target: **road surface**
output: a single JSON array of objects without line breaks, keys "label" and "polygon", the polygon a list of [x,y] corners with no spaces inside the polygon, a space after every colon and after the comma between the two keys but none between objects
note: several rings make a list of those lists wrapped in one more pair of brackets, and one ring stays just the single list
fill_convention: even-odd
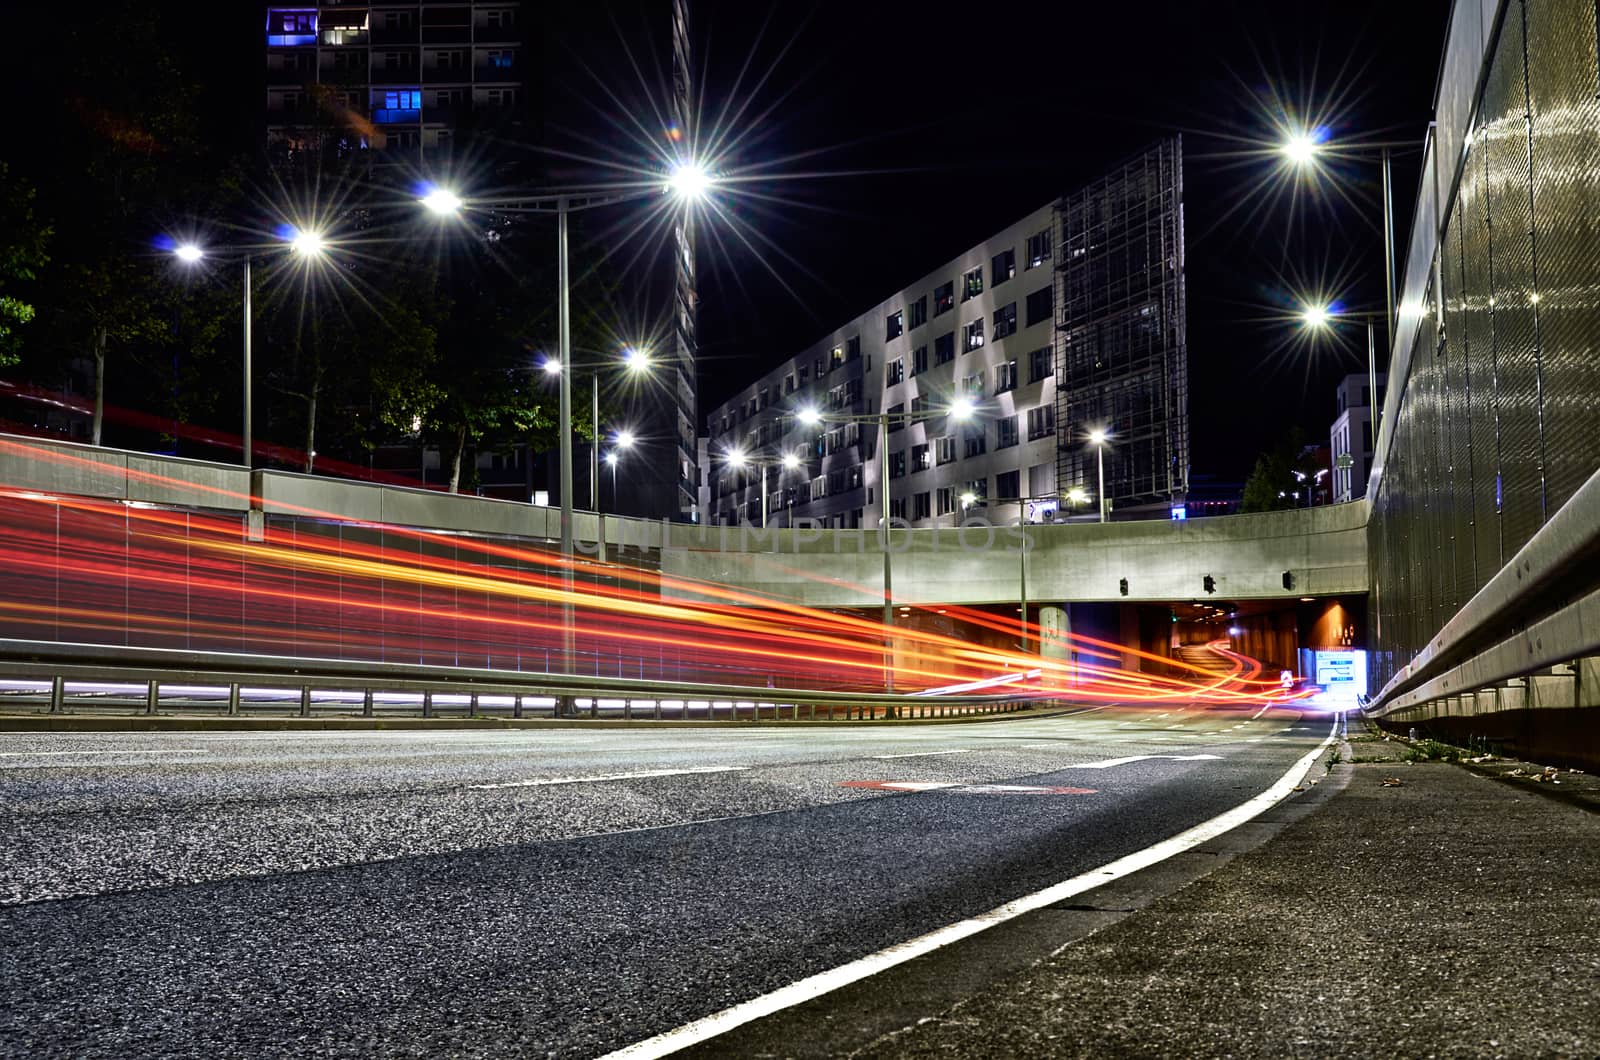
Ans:
[{"label": "road surface", "polygon": [[879,726],[318,733],[0,734],[0,1052],[6,1055],[469,1054],[601,1055],[995,907],[1144,848],[1234,807],[1269,787],[1328,732],[1324,717],[1288,709],[1173,707],[1101,708],[1043,720]]}]

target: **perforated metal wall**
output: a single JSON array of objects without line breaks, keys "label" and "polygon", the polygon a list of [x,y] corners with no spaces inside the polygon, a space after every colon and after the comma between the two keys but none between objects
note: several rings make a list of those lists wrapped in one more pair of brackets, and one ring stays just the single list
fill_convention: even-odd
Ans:
[{"label": "perforated metal wall", "polygon": [[[1491,34],[1482,87],[1460,157],[1441,152],[1434,176],[1443,227],[1427,280],[1407,274],[1407,290],[1425,289],[1417,328],[1369,523],[1374,687],[1381,687],[1516,553],[1600,465],[1600,147],[1600,64],[1594,0],[1505,0]],[[1440,98],[1471,92],[1478,71],[1448,68]],[[1437,143],[1454,142],[1454,131],[1441,128]]]}]

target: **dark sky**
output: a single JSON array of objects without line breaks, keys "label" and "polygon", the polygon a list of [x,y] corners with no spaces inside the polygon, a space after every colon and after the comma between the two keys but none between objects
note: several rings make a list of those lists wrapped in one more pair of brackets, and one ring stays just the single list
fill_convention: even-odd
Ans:
[{"label": "dark sky", "polygon": [[[1295,283],[1320,280],[1352,306],[1383,305],[1376,165],[1346,166],[1321,202],[1255,186],[1275,171],[1272,158],[1244,155],[1245,141],[1271,139],[1274,95],[1327,121],[1332,137],[1420,140],[1429,117],[1449,0],[1078,2],[835,0],[765,4],[743,0],[695,0],[693,25],[708,128],[726,128],[730,144],[719,162],[732,173],[770,174],[723,201],[734,223],[708,225],[701,243],[702,409],[910,281],[1165,133],[1183,132],[1186,162],[1191,438],[1194,473],[1241,480],[1260,452],[1297,424],[1325,439],[1338,377],[1365,368],[1364,350],[1292,345],[1293,327],[1265,320]],[[540,84],[536,97],[547,143],[621,161],[648,162],[652,104],[665,103],[669,0],[529,0]],[[199,21],[178,17],[176,47],[203,83],[215,136],[248,147],[260,136],[262,5],[221,5]],[[1414,155],[1398,160],[1395,177],[1399,238],[1404,244],[1418,175]],[[621,131],[640,115],[636,138]]]},{"label": "dark sky", "polygon": [[[1336,173],[1338,190],[1321,202],[1253,185],[1274,171],[1275,159],[1245,155],[1245,139],[1270,140],[1273,96],[1324,119],[1333,138],[1421,140],[1428,121],[1449,6],[1447,0],[1336,0],[1332,2],[1030,3],[978,0],[964,4],[863,0],[768,5],[698,0],[694,25],[708,113],[730,98],[755,101],[744,119],[728,125],[751,142],[726,161],[733,170],[789,157],[776,173],[832,172],[839,176],[748,185],[787,202],[732,201],[741,226],[755,227],[783,251],[762,248],[777,277],[727,234],[702,240],[702,408],[935,266],[1165,133],[1181,131],[1185,148],[1193,471],[1240,481],[1258,454],[1297,423],[1324,441],[1334,413],[1333,385],[1347,371],[1365,371],[1364,339],[1352,328],[1347,351],[1290,343],[1295,329],[1266,319],[1297,284],[1321,282],[1352,307],[1383,305],[1377,165],[1353,164]],[[563,9],[547,46],[556,89],[546,104],[554,142],[614,104],[593,102],[606,90],[627,101],[640,82],[623,62],[599,86],[595,74],[620,39],[640,48],[669,5],[651,4],[589,4]],[[1397,160],[1394,181],[1400,241],[1405,242],[1419,169],[1416,154]],[[732,91],[746,63],[745,90]]]}]

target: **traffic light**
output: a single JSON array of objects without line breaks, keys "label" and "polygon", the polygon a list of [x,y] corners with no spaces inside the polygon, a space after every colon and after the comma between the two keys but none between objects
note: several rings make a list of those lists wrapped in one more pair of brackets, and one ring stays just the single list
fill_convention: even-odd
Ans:
[{"label": "traffic light", "polygon": [[1119,584],[1120,594],[1123,596],[1129,596],[1129,583],[1126,577],[1120,579]]},{"label": "traffic light", "polygon": [[1203,587],[1205,592],[1209,594],[1215,593],[1216,589],[1215,579],[1210,574],[1203,576]]},{"label": "traffic light", "polygon": [[1294,576],[1292,571],[1282,571],[1281,582],[1283,590],[1293,590],[1294,586]]}]

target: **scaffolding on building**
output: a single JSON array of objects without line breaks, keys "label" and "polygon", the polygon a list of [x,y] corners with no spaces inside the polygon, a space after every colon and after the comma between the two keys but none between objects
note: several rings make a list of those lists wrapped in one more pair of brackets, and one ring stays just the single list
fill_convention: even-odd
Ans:
[{"label": "scaffolding on building", "polygon": [[1055,271],[1057,490],[1062,495],[1077,487],[1098,498],[1096,448],[1089,440],[1091,431],[1105,430],[1105,492],[1111,508],[1120,510],[1183,502],[1189,484],[1189,447],[1181,137],[1166,138],[1056,204],[1054,230],[1058,239]]}]

